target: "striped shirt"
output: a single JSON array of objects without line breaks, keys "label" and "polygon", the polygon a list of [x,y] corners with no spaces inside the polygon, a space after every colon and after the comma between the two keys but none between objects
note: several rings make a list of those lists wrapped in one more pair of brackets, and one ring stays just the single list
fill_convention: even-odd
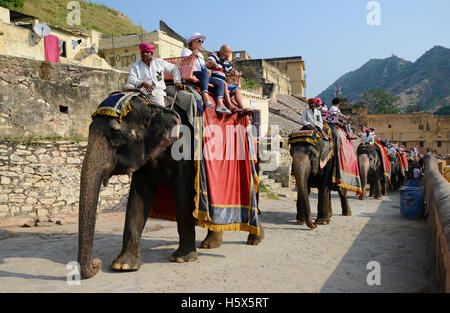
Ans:
[{"label": "striped shirt", "polygon": [[215,68],[211,68],[211,76],[214,77],[221,78],[219,79],[225,80],[226,78],[226,73],[228,73],[234,70],[234,69],[228,61],[222,58],[216,53],[213,53],[208,59],[208,61],[213,61],[217,64]]}]

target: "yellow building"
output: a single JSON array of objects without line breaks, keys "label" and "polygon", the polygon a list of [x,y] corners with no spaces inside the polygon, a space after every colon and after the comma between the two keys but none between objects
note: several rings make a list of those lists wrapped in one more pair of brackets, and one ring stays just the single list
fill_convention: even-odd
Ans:
[{"label": "yellow building", "polygon": [[358,123],[367,127],[376,127],[376,134],[392,142],[397,142],[408,148],[416,146],[421,153],[432,152],[439,154],[450,154],[450,116],[435,116],[431,113],[390,114],[367,114],[367,110],[358,109],[353,112],[357,114]]},{"label": "yellow building", "polygon": [[[0,7],[0,54],[45,61],[45,51],[44,38],[39,37],[33,30],[34,26],[42,22],[32,16],[27,15]],[[84,32],[77,32],[49,25],[51,31],[51,35],[57,36],[60,42],[60,62],[62,63],[104,68],[111,68],[108,64],[97,55],[99,43],[100,33],[92,30]]]},{"label": "yellow building", "polygon": [[184,46],[183,42],[180,41],[169,36],[164,32],[157,30],[149,33],[128,35],[117,37],[111,37],[100,39],[99,44],[99,55],[104,58],[112,67],[123,70],[128,69],[130,65],[140,60],[140,51],[138,47],[142,42],[147,42],[155,46],[156,50],[153,57],[161,58],[180,57]]}]

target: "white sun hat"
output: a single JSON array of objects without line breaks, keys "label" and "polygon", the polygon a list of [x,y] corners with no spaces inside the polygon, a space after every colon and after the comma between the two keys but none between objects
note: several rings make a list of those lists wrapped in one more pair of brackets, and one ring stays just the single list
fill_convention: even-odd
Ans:
[{"label": "white sun hat", "polygon": [[197,33],[192,34],[190,38],[187,41],[188,46],[190,42],[197,39],[202,39],[204,41],[206,40],[206,36],[201,34],[197,32]]}]

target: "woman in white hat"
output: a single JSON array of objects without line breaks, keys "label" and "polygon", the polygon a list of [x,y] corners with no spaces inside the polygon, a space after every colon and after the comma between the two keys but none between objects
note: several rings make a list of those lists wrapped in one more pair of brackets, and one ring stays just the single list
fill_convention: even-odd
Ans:
[{"label": "woman in white hat", "polygon": [[216,79],[211,79],[207,68],[205,62],[203,54],[201,52],[203,42],[206,40],[206,36],[199,33],[194,33],[187,41],[188,48],[184,48],[181,55],[183,57],[189,56],[193,55],[197,57],[195,64],[193,73],[196,78],[200,80],[200,88],[205,106],[210,108],[212,104],[208,97],[208,84],[210,83],[215,86],[215,91],[216,101],[217,105],[216,110],[222,113],[227,114],[231,114],[231,111],[225,107],[223,100],[224,96],[224,82]]}]

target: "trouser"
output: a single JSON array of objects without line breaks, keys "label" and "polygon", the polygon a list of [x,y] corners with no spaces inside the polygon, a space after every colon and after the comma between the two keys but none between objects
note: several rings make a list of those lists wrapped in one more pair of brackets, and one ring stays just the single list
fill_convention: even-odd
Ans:
[{"label": "trouser", "polygon": [[215,95],[216,99],[223,98],[224,96],[224,81],[220,79],[213,77],[209,77],[209,73],[206,71],[195,71],[193,73],[196,78],[199,79],[200,83],[200,87],[201,93],[209,92],[208,91],[208,84],[210,83],[214,85],[215,89]]},{"label": "trouser", "polygon": [[329,140],[329,138],[325,131],[320,127],[318,126],[316,127],[317,129],[325,140]]}]

